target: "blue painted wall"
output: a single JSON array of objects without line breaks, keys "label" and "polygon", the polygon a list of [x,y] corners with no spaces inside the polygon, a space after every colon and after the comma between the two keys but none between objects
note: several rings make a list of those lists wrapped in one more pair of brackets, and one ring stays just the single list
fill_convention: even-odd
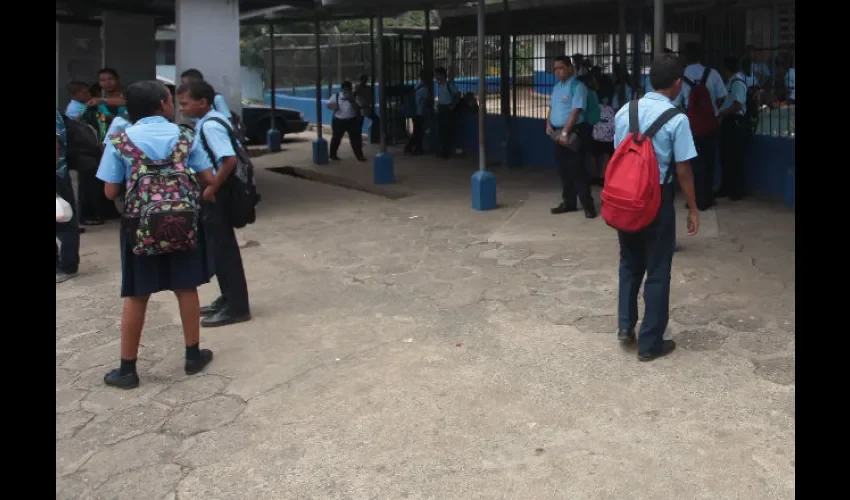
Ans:
[{"label": "blue painted wall", "polygon": [[[763,196],[785,200],[788,206],[794,207],[795,161],[795,142],[793,138],[758,135],[753,138],[748,154],[746,179],[749,192]],[[554,169],[554,152],[552,142],[544,133],[544,120],[532,118],[515,118],[510,121],[511,144],[507,153],[511,155],[511,163],[548,169]],[[487,116],[487,143],[486,148],[489,159],[501,161],[505,151],[504,144],[505,122],[501,116]],[[463,125],[459,130],[458,142],[465,151],[475,154],[478,150],[477,115],[469,113],[463,116]]]},{"label": "blue painted wall", "polygon": [[[556,81],[554,73],[545,71],[535,71],[533,79],[533,88],[535,92],[548,95],[552,94],[552,89]],[[641,75],[641,81],[644,82],[648,79],[648,75]],[[643,84],[645,88],[645,83],[643,83]]]}]

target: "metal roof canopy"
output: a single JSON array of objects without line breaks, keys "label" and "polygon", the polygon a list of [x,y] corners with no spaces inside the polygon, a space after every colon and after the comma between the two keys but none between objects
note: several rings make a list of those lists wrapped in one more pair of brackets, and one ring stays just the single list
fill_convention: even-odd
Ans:
[{"label": "metal roof canopy", "polygon": [[[113,11],[149,15],[154,16],[157,27],[175,23],[176,11],[176,0],[56,0],[56,21],[81,24],[100,24],[102,19],[103,11],[109,10]],[[267,10],[271,8],[286,5],[296,8],[314,9],[316,5],[316,0],[239,0],[240,12],[250,15],[254,12]]]},{"label": "metal roof canopy", "polygon": [[467,0],[308,0],[313,3],[312,7],[304,5],[304,1],[298,2],[291,0],[282,0],[277,2],[278,6],[241,15],[242,24],[263,24],[318,20],[323,21],[370,18],[379,16],[384,17],[394,17],[410,11],[416,11],[433,10],[439,7],[457,6],[472,3]]}]

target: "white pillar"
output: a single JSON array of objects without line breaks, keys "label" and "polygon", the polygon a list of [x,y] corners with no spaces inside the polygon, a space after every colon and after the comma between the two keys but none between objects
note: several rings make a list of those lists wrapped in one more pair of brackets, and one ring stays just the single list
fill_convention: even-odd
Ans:
[{"label": "white pillar", "polygon": [[176,83],[179,84],[179,74],[191,67],[200,70],[216,91],[224,96],[231,110],[237,113],[241,112],[242,83],[240,57],[239,2],[235,0],[176,0]]},{"label": "white pillar", "polygon": [[653,52],[656,57],[662,54],[666,45],[665,14],[664,13],[664,0],[654,0],[654,23],[653,46]]},{"label": "white pillar", "polygon": [[156,78],[156,63],[155,20],[153,16],[111,11],[106,10],[103,15],[103,22],[101,28],[101,37],[103,45],[103,66],[113,68],[119,73],[121,81],[123,87],[135,82],[145,80],[152,80]]}]

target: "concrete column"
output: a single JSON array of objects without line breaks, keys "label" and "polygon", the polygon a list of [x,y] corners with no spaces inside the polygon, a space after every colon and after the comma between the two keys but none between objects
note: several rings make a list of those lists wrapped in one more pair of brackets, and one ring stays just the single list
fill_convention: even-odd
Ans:
[{"label": "concrete column", "polygon": [[65,89],[66,85],[73,80],[78,80],[93,84],[97,79],[97,70],[103,66],[103,56],[100,27],[89,25],[57,23],[56,32],[56,41],[57,45],[56,64],[57,107],[64,110],[70,98]]},{"label": "concrete column", "polygon": [[103,15],[103,20],[101,28],[101,35],[103,46],[103,66],[113,68],[119,73],[121,82],[124,87],[137,81],[152,80],[156,79],[156,63],[155,20],[153,16],[106,10]]},{"label": "concrete column", "polygon": [[494,175],[486,170],[487,159],[486,150],[486,65],[485,61],[486,9],[485,0],[478,0],[477,11],[477,49],[479,106],[478,115],[479,163],[479,169],[471,176],[471,200],[472,208],[479,211],[490,210],[497,208],[496,197],[496,180]]},{"label": "concrete column", "polygon": [[664,0],[654,0],[653,52],[654,57],[663,54],[666,43],[664,4]]},{"label": "concrete column", "polygon": [[179,76],[182,71],[191,68],[196,68],[204,74],[205,79],[220,93],[224,96],[231,110],[240,114],[242,89],[240,55],[239,4],[238,0],[176,0],[176,74],[179,84]]}]

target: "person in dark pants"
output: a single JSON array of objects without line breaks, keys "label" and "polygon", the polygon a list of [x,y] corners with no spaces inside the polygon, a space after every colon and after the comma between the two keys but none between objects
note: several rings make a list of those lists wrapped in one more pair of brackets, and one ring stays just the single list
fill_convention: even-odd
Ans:
[{"label": "person in dark pants", "polygon": [[728,57],[724,60],[723,75],[727,82],[727,88],[728,94],[718,113],[721,122],[720,135],[721,139],[720,146],[721,171],[722,175],[720,188],[717,197],[728,197],[731,201],[739,200],[745,195],[745,161],[750,139],[750,126],[746,116],[747,94],[747,87],[744,75],[739,70],[739,61],[734,57]]},{"label": "person in dark pants", "polygon": [[[687,222],[689,235],[695,235],[699,227],[699,214],[697,210],[690,160],[697,156],[688,118],[680,113],[665,123],[651,139],[658,163],[662,193],[662,201],[656,218],[645,228],[636,232],[618,232],[620,251],[618,309],[618,339],[625,344],[631,344],[638,340],[638,360],[649,361],[668,354],[676,348],[676,342],[662,339],[669,320],[669,302],[672,260],[675,246],[675,209],[673,203],[672,165],[675,160],[676,177],[690,206]],[[646,94],[638,103],[638,129],[642,134],[666,111],[674,108],[671,99],[676,97],[681,89],[684,68],[679,59],[670,53],[656,57],[651,66],[650,77],[654,91]],[[631,123],[629,106],[624,106],[615,117],[615,146],[619,146],[630,134]],[[646,279],[644,286],[645,311],[639,334],[635,332],[638,319],[638,294],[645,275]]]},{"label": "person in dark pants", "polygon": [[[573,73],[573,65],[567,56],[557,56],[554,61],[554,72],[558,80],[554,86],[547,115],[546,132],[555,142],[555,158],[562,186],[562,202],[550,211],[553,215],[577,211],[576,197],[580,200],[586,217],[593,218],[597,216],[591,192],[589,176],[585,166],[586,148],[585,143],[589,144],[592,138],[583,125],[584,121],[583,111],[586,104],[588,90],[584,83],[578,81]],[[576,138],[582,143],[579,147],[575,147]]]},{"label": "person in dark pants", "polygon": [[[214,271],[222,294],[211,304],[200,309],[202,327],[216,327],[249,321],[251,317],[248,290],[241,254],[234,230],[226,216],[228,198],[219,192],[215,202],[205,200],[202,204],[202,222],[209,250],[212,254]],[[202,134],[208,147],[209,160],[214,166],[216,183],[222,190],[227,189],[226,181],[233,173],[237,165],[237,157],[232,145],[232,128],[225,115],[211,108],[215,98],[215,89],[207,81],[192,81],[187,84],[181,84],[175,91],[182,115],[192,118],[200,118],[195,128],[199,142]],[[210,118],[218,118],[223,124]]]},{"label": "person in dark pants", "polygon": [[436,82],[436,95],[438,104],[437,111],[437,122],[440,140],[440,147],[438,156],[447,159],[452,156],[456,121],[457,119],[456,106],[461,99],[461,94],[452,82],[449,82],[446,68],[439,67],[434,70],[434,74]]},{"label": "person in dark pants", "polygon": [[405,148],[405,153],[416,154],[421,154],[423,151],[423,143],[425,132],[425,115],[427,107],[428,93],[426,82],[427,76],[423,70],[420,74],[420,80],[414,89],[414,97],[416,109],[414,114],[411,118],[413,125],[413,132]]},{"label": "person in dark pants", "polygon": [[[714,188],[715,171],[717,165],[718,133],[715,129],[711,134],[702,136],[694,136],[694,140],[699,157],[693,162],[693,173],[695,185],[697,207],[701,212],[715,205]],[[697,85],[704,78],[706,67],[700,63],[703,52],[701,46],[696,43],[687,43],[683,52],[686,64],[684,75],[686,81],[679,96],[675,99],[674,104],[683,106],[686,110],[692,86],[686,83],[690,81]],[[711,68],[705,82],[715,113],[726,97],[727,93],[726,87],[720,74],[715,70]]]},{"label": "person in dark pants", "polygon": [[80,239],[77,213],[74,192],[67,166],[66,154],[67,150],[66,135],[64,120],[60,112],[56,109],[56,195],[61,197],[70,204],[74,211],[71,220],[65,223],[56,223],[56,237],[60,244],[56,252],[56,283],[61,283],[75,276],[78,272]]},{"label": "person in dark pants", "polygon": [[343,136],[347,133],[352,148],[358,161],[366,161],[362,147],[362,123],[360,107],[352,89],[352,84],[349,80],[341,83],[341,91],[330,98],[327,107],[334,111],[331,125],[332,129],[332,137],[329,148],[329,158],[333,160],[340,160],[337,154]]}]

